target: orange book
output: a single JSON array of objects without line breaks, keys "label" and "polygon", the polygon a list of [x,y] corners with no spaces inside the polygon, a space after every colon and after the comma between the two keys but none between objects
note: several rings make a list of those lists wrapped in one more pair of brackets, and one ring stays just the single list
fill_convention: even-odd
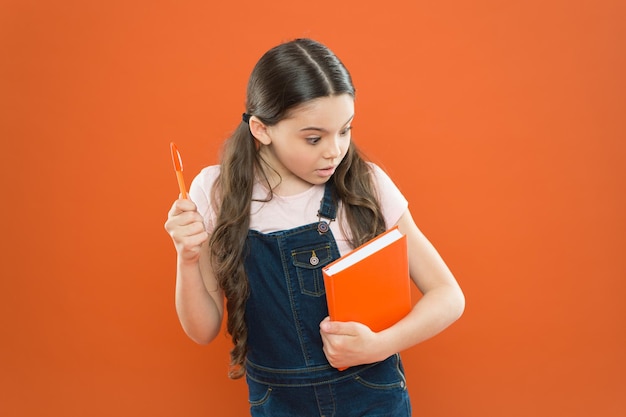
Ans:
[{"label": "orange book", "polygon": [[399,321],[410,311],[412,307],[406,236],[401,233],[396,226],[357,248],[326,266],[322,269],[330,318],[335,321],[353,321],[365,324],[374,332],[384,330]]}]

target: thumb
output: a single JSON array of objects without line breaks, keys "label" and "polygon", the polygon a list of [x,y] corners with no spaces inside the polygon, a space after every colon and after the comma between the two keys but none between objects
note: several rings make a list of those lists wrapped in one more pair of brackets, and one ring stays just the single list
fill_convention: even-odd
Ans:
[{"label": "thumb", "polygon": [[326,317],[320,324],[320,330],[328,334],[345,335],[354,335],[356,334],[353,323],[347,322],[331,321],[329,317]]},{"label": "thumb", "polygon": [[330,317],[326,316],[324,319],[320,324],[320,329],[325,332],[328,332],[332,326],[331,324]]}]

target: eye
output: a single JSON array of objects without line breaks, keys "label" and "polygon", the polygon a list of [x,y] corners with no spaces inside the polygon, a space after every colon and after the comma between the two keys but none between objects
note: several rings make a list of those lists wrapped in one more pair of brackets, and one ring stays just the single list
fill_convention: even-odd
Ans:
[{"label": "eye", "polygon": [[347,127],[339,133],[343,136],[347,136],[346,135],[350,134],[351,129],[352,131],[352,126],[349,126]]},{"label": "eye", "polygon": [[314,145],[318,143],[321,139],[321,137],[317,136],[313,137],[307,137],[306,140],[308,143]]}]

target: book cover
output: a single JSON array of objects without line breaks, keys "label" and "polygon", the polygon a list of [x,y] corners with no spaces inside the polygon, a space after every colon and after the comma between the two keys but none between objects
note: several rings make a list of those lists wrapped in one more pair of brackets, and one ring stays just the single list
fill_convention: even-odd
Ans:
[{"label": "book cover", "polygon": [[322,269],[330,318],[336,321],[355,321],[365,324],[374,332],[384,330],[402,319],[412,308],[406,236],[401,233],[396,226],[343,256]]}]

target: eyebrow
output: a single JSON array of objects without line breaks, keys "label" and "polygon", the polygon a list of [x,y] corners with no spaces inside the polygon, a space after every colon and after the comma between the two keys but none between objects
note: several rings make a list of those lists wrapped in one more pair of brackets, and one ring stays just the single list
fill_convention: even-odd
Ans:
[{"label": "eyebrow", "polygon": [[[323,128],[312,126],[308,126],[310,127],[306,127],[299,130],[302,131],[308,131],[313,130],[311,131],[327,132],[327,130]],[[354,116],[354,113],[343,126],[345,127],[347,125],[353,120]]]}]

